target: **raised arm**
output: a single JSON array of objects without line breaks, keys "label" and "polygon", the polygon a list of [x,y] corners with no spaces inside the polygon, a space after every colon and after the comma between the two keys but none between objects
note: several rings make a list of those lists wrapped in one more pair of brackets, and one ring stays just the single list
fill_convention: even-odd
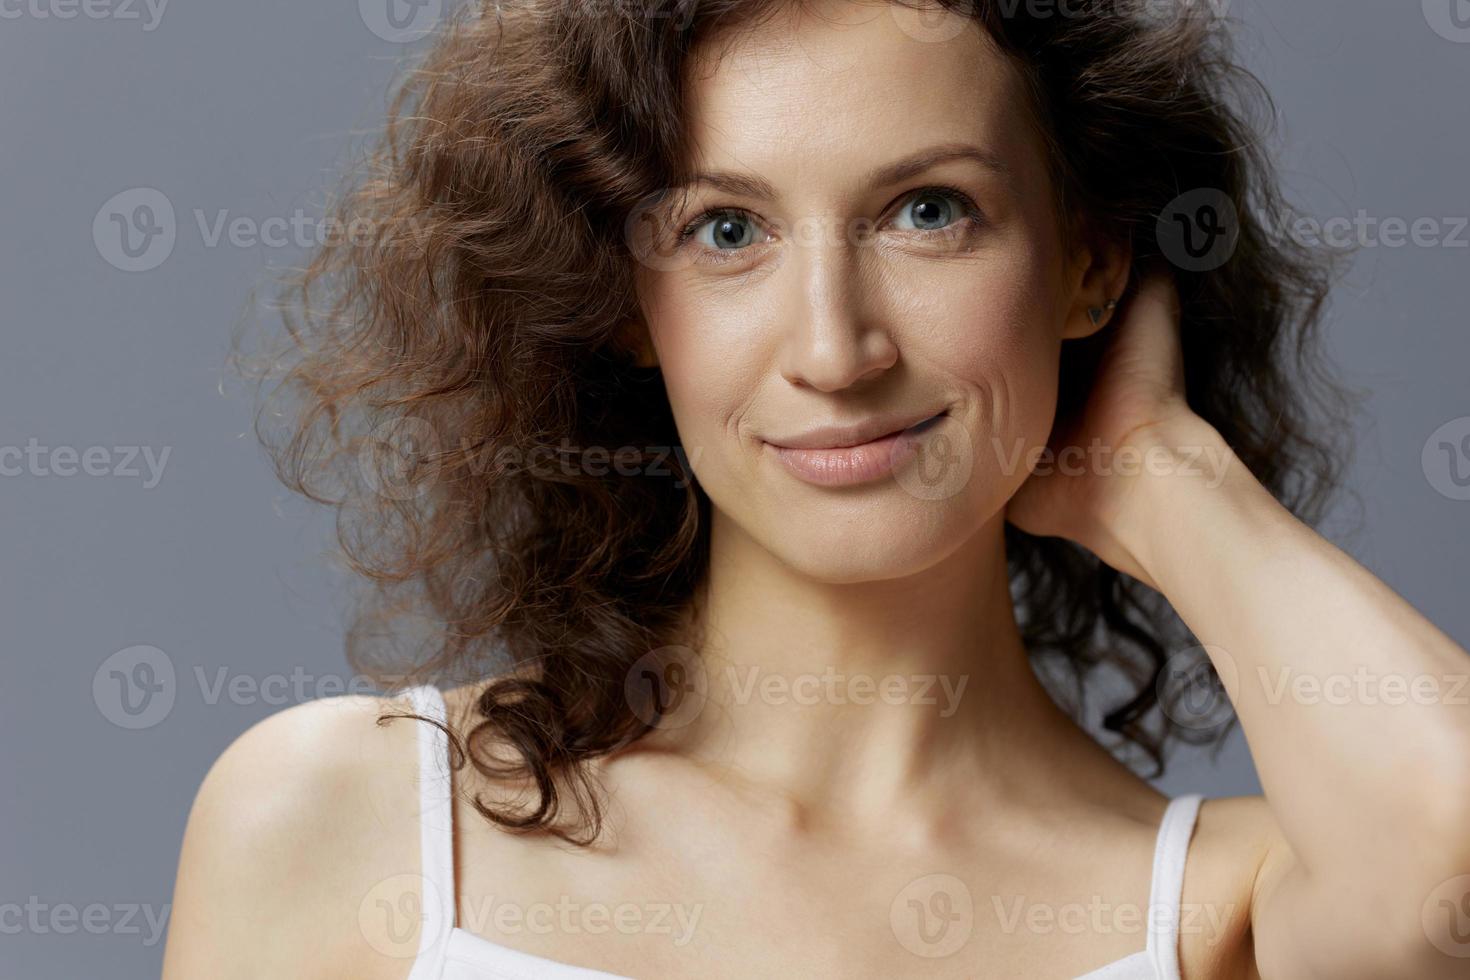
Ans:
[{"label": "raised arm", "polygon": [[1235,457],[1216,430],[1184,407],[1177,348],[1177,300],[1170,285],[1157,280],[1147,284],[1121,327],[1085,427],[1068,440],[1100,436],[1110,448],[1128,447],[1154,462],[1134,474],[1048,475],[1023,489],[1012,518],[1029,531],[1071,536],[1113,565],[1162,591],[1207,650],[1236,709],[1283,843],[1267,854],[1257,876],[1251,911],[1257,968],[1262,977],[1464,978],[1470,966],[1470,655],[1385,584],[1286,510]]}]

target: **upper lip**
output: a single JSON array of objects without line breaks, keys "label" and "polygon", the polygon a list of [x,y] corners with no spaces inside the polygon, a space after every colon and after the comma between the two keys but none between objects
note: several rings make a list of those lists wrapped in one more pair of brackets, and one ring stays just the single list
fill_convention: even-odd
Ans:
[{"label": "upper lip", "polygon": [[945,409],[928,411],[921,414],[885,415],[872,417],[851,423],[826,425],[787,437],[772,437],[764,440],[768,443],[779,448],[798,449],[835,449],[859,446],[906,429],[941,414]]}]

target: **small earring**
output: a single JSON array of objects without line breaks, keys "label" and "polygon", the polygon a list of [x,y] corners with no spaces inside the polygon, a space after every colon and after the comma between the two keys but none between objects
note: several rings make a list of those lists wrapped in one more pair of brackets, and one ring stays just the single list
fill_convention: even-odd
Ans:
[{"label": "small earring", "polygon": [[1116,299],[1109,299],[1102,308],[1091,308],[1088,312],[1093,325],[1100,326],[1105,315],[1111,313],[1118,305]]}]

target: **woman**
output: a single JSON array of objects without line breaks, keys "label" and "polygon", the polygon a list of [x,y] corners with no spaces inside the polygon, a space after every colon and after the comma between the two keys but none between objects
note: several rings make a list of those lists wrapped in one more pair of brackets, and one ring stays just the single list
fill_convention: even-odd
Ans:
[{"label": "woman", "polygon": [[[314,256],[289,325],[299,354],[283,391],[303,400],[277,460],[292,485],[342,508],[343,546],[378,591],[351,638],[353,662],[396,688],[392,698],[334,697],[279,713],[241,736],[204,779],[185,837],[164,976],[422,978],[675,976],[1452,977],[1467,966],[1456,913],[1470,888],[1470,712],[1448,695],[1466,652],[1312,529],[1341,460],[1306,424],[1343,403],[1310,354],[1327,275],[1314,256],[1268,236],[1251,214],[1280,207],[1219,23],[1202,4],[1048,4],[729,0],[672,5],[524,1],[471,9],[447,26],[405,89],[373,168],[341,206],[347,236]],[[1219,737],[1222,718],[1198,712],[1198,666],[1209,664],[1244,727],[1266,795],[1166,800],[1133,769],[1179,738]],[[1440,698],[1323,700],[1301,692],[1352,673],[1443,682]],[[1084,730],[1082,693],[1106,700],[1107,749]],[[1107,697],[1097,666],[1130,684],[1123,698]]]}]

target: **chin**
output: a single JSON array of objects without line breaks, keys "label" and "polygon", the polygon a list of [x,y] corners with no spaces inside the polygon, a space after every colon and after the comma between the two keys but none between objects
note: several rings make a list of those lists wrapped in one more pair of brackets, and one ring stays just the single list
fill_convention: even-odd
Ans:
[{"label": "chin", "polygon": [[941,500],[918,500],[899,486],[891,484],[884,489],[882,500],[797,502],[754,537],[781,562],[809,579],[831,584],[850,584],[896,579],[917,575],[939,564],[968,542],[996,509],[965,493]]}]

